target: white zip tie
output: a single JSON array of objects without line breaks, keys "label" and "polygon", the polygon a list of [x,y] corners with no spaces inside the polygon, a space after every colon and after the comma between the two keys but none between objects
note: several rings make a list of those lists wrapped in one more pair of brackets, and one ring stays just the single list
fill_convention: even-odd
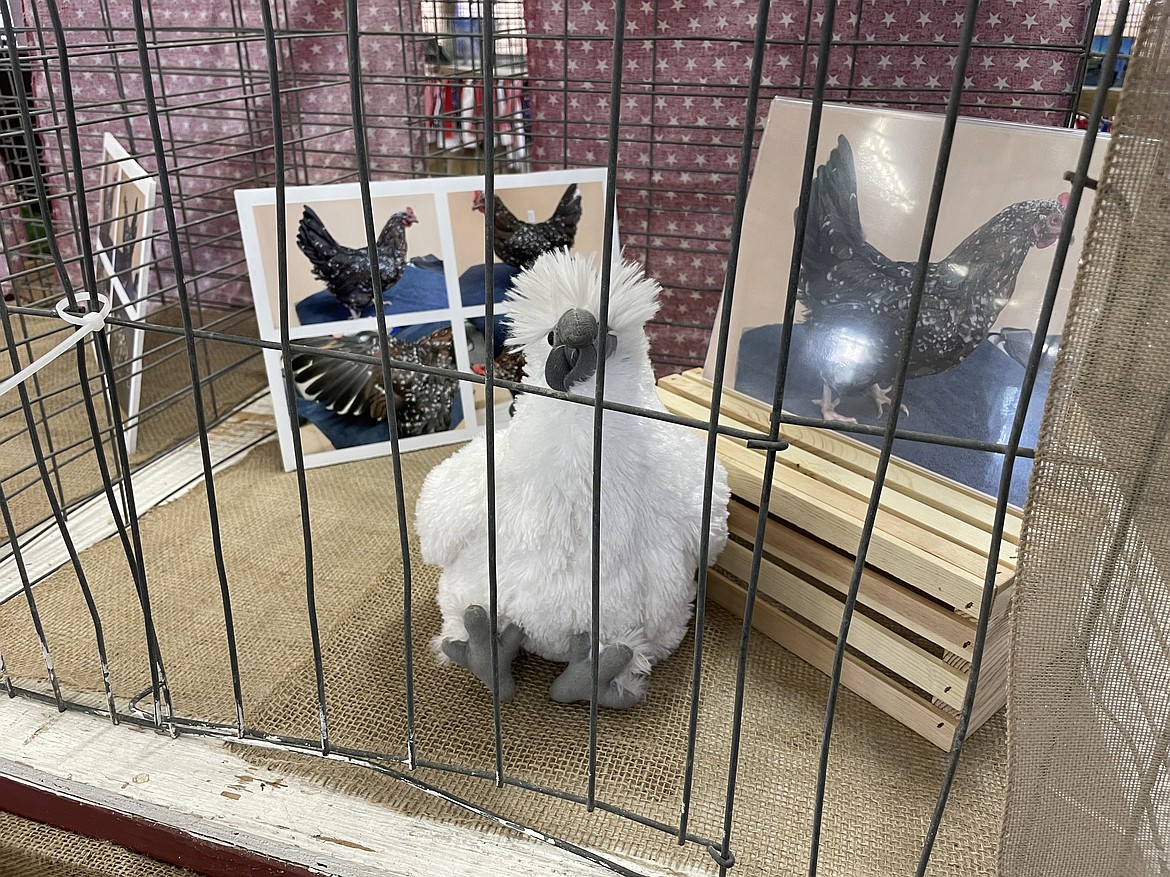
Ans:
[{"label": "white zip tie", "polygon": [[[79,327],[73,334],[64,339],[53,348],[20,371],[0,384],[0,397],[5,395],[91,334],[102,330],[105,326],[105,320],[111,309],[111,301],[100,293],[95,296],[100,303],[100,309],[79,315],[69,313],[64,310],[70,303],[64,299],[57,303],[56,310],[61,319],[68,323]],[[92,302],[93,298],[87,293],[78,293],[75,297],[78,302]]]}]

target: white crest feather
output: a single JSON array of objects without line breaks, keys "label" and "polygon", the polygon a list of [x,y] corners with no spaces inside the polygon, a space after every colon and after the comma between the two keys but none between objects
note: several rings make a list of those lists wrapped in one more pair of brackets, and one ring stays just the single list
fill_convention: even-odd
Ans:
[{"label": "white crest feather", "polygon": [[[526,346],[544,338],[564,312],[572,308],[584,308],[600,319],[601,272],[594,257],[560,250],[542,255],[532,267],[516,276],[508,296],[511,327],[509,345]],[[640,264],[623,260],[615,263],[611,277],[609,307],[609,330],[618,334],[639,328],[658,311],[660,286],[656,280],[646,277]]]}]

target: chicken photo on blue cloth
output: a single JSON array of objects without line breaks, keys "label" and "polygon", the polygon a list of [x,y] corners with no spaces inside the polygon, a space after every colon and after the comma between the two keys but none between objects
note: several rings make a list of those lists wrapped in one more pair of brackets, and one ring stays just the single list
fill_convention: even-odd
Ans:
[{"label": "chicken photo on blue cloth", "polygon": [[[494,198],[494,224],[493,243],[495,256],[502,262],[520,270],[530,268],[540,256],[547,252],[573,247],[582,215],[582,198],[577,183],[567,186],[552,215],[538,222],[533,215],[526,221],[516,217],[497,193]],[[470,207],[486,216],[487,204],[483,191],[475,191]]]},{"label": "chicken photo on blue cloth", "polygon": [[[804,307],[803,353],[822,381],[822,396],[813,401],[826,421],[857,421],[836,411],[842,397],[868,394],[879,418],[885,413],[898,365],[916,267],[915,263],[891,259],[868,243],[858,207],[858,184],[852,147],[843,134],[826,162],[818,168],[812,184],[798,290],[799,302]],[[921,308],[910,351],[909,379],[939,374],[959,366],[987,337],[1016,290],[1018,276],[1029,252],[1055,244],[1063,226],[1068,195],[1064,192],[1050,200],[1027,200],[1010,204],[978,226],[942,260],[928,264]]]},{"label": "chicken photo on blue cloth", "polygon": [[[493,639],[497,639],[500,699],[514,698],[518,684],[511,668],[521,649],[567,665],[551,685],[548,696],[559,702],[589,701],[592,693],[591,628],[594,407],[558,398],[523,392],[508,428],[495,436],[495,526],[498,568],[498,627],[491,630],[488,611],[486,438],[481,435],[430,471],[419,494],[415,522],[424,561],[442,567],[437,596],[444,623],[432,643],[440,660],[463,666],[491,689]],[[652,666],[668,657],[685,637],[692,613],[701,548],[706,543],[713,564],[727,540],[728,481],[722,465],[716,462],[709,529],[701,528],[706,450],[702,433],[670,423],[607,410],[603,420],[600,551],[601,556],[598,702],[605,707],[628,708],[645,698]],[[599,364],[605,362],[605,400],[660,411],[645,325],[657,312],[660,287],[636,264],[614,265],[607,333],[599,332],[600,270],[596,260],[558,250],[541,257],[531,269],[517,276],[509,298],[510,346],[524,353],[528,385],[588,397],[594,395]]]},{"label": "chicken photo on blue cloth", "polygon": [[[368,247],[348,247],[338,243],[312,207],[305,204],[296,239],[298,247],[311,264],[313,273],[349,312],[351,319],[358,319],[373,305],[375,294],[372,281],[371,258]],[[389,216],[376,240],[375,257],[379,272],[381,290],[384,299],[402,276],[408,264],[407,230],[419,220],[410,206]]]},{"label": "chicken photo on blue cloth", "polygon": [[[495,381],[523,382],[525,371],[525,360],[522,352],[512,348],[505,347],[492,357],[494,377]],[[473,321],[467,321],[466,330],[471,368],[472,372],[482,377],[487,375],[488,340]],[[495,387],[496,401],[507,401],[509,417],[514,415],[517,391]],[[501,322],[506,325],[506,316]],[[482,418],[479,423],[484,424]]]},{"label": "chicken photo on blue cloth", "polygon": [[[343,435],[343,442],[354,436],[365,437],[365,442],[386,441],[388,433],[385,426],[388,404],[381,365],[333,356],[310,353],[294,353],[291,359],[291,371],[299,395],[331,415],[322,419],[313,417],[311,408],[300,411],[329,437]],[[396,367],[392,372],[392,389],[399,437],[411,437],[445,431],[457,424],[452,412],[459,384],[456,379]],[[414,340],[391,335],[387,342],[390,359],[420,365],[455,370],[456,364],[451,326],[423,327],[428,333]],[[353,334],[300,340],[296,343],[335,353],[380,357],[377,331],[364,331]]]}]

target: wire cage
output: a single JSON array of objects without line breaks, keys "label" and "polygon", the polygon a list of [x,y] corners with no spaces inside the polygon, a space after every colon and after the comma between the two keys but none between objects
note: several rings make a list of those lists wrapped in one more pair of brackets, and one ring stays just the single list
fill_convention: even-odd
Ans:
[{"label": "wire cage", "polygon": [[[765,824],[736,804],[760,668],[752,662],[752,618],[765,542],[753,547],[741,634],[727,641],[705,634],[706,554],[700,567],[694,634],[674,661],[685,668],[669,768],[617,766],[604,752],[615,725],[596,703],[574,719],[581,751],[545,753],[551,768],[536,779],[512,770],[508,715],[495,691],[464,762],[428,752],[437,726],[456,733],[422,667],[419,591],[428,583],[410,531],[413,483],[394,416],[385,421],[391,452],[380,490],[353,499],[374,504],[345,541],[324,519],[345,509],[324,499],[329,484],[308,471],[294,423],[294,474],[284,476],[286,504],[267,519],[238,520],[220,470],[273,437],[263,359],[314,352],[289,331],[287,201],[290,187],[357,183],[365,245],[376,244],[371,182],[480,174],[488,210],[499,179],[511,173],[590,167],[605,169],[603,266],[610,265],[615,225],[625,252],[662,284],[662,311],[647,327],[657,376],[702,365],[714,324],[715,363],[710,420],[629,408],[597,396],[564,402],[594,406],[598,424],[616,410],[703,430],[711,482],[718,436],[736,435],[764,451],[768,484],[791,417],[778,390],[765,429],[737,430],[718,420],[745,206],[768,99],[787,96],[811,102],[796,233],[806,215],[822,108],[830,102],[941,113],[942,133],[907,319],[916,320],[959,115],[1063,127],[1075,121],[1087,69],[1116,70],[1130,3],[1111,3],[1108,40],[1096,43],[1098,4],[1047,3],[1042,12],[1009,3],[770,2],[491,0],[389,0],[376,6],[349,0],[220,0],[198,9],[168,0],[28,0],[4,14],[3,158],[4,349],[13,375],[80,328],[107,286],[99,252],[103,198],[126,191],[103,144],[111,132],[157,186],[157,205],[126,210],[122,221],[149,222],[148,256],[134,295],[116,302],[92,337],[27,378],[0,401],[0,484],[4,681],[7,692],[124,723],[363,765],[514,828],[523,821],[493,810],[493,787],[630,822],[685,849],[687,867],[770,873],[788,825]],[[910,350],[905,344],[881,441],[833,655],[822,730],[809,745],[812,788],[792,792],[805,819],[797,846],[812,875],[829,836],[837,872],[873,873],[833,823],[831,762],[846,644],[895,439]],[[1010,434],[993,449],[1003,457],[986,582],[993,583],[1015,461],[1032,453],[1020,444],[1024,418],[1078,207],[1112,77],[1106,74],[1093,94],[1080,163],[1070,170],[1069,208]],[[280,297],[277,337],[258,332],[235,197],[238,189],[275,189]],[[395,690],[392,710],[371,698],[362,713],[393,712],[383,747],[352,733],[330,664],[380,638],[393,640],[400,665],[366,684]],[[951,749],[932,775],[931,806],[909,830],[922,840],[906,873],[967,873],[928,869],[967,736],[995,589],[984,587],[966,690]],[[393,559],[382,587],[405,620],[396,632],[370,624],[344,636],[318,620],[335,614],[347,568],[369,566],[370,545]],[[532,393],[567,396],[503,379],[489,356],[483,374],[397,358],[388,342],[386,314],[376,311],[378,346],[335,356],[373,367],[389,387],[396,372]],[[295,655],[312,676],[289,714],[253,710],[258,681],[275,654]],[[176,533],[153,532],[145,510],[198,485],[202,500]],[[662,806],[650,813],[607,796],[607,772],[635,771],[633,783],[658,790]],[[167,600],[197,607],[206,632],[198,648],[177,647],[173,619],[158,614]],[[617,857],[558,835],[535,815],[525,826],[551,842],[629,874]],[[198,589],[178,599],[165,567],[190,551]],[[257,641],[249,627],[270,595],[288,631]],[[218,672],[212,707],[197,699],[189,661]],[[721,661],[734,684],[717,693],[701,680]],[[774,282],[792,317],[797,268]],[[63,647],[63,617],[85,623],[81,642]],[[261,583],[236,573],[244,556],[260,556]],[[276,531],[294,533],[291,553],[263,544]],[[755,500],[762,534],[771,501],[766,490]],[[292,377],[283,382],[285,416],[295,407]],[[695,763],[719,757],[720,771],[698,775]],[[490,449],[496,414],[484,410]],[[598,633],[591,628],[595,685]],[[790,336],[776,366],[783,378]],[[752,834],[754,859],[738,842]],[[602,429],[592,451],[601,466]]]}]

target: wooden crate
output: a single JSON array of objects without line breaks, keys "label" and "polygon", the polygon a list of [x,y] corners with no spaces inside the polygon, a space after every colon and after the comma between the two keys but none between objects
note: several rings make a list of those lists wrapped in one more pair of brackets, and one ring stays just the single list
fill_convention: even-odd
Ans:
[{"label": "wooden crate", "polygon": [[[842,684],[939,747],[950,747],[965,692],[991,537],[994,502],[985,495],[904,461],[891,460],[848,640]],[[759,630],[825,673],[830,672],[837,633],[876,466],[877,449],[826,430],[784,426],[783,435],[791,447],[777,455],[753,625]],[[731,484],[730,542],[709,576],[708,599],[742,616],[754,544],[765,457],[742,440],[721,436],[716,444]],[[969,730],[973,732],[1005,705],[1009,642],[1008,612],[1021,520],[1018,510],[1009,509],[1000,555],[984,664]],[[695,370],[659,381],[659,394],[670,412],[704,420],[710,417],[711,386]],[[767,432],[770,408],[749,397],[725,390],[719,419],[723,425]]]}]

